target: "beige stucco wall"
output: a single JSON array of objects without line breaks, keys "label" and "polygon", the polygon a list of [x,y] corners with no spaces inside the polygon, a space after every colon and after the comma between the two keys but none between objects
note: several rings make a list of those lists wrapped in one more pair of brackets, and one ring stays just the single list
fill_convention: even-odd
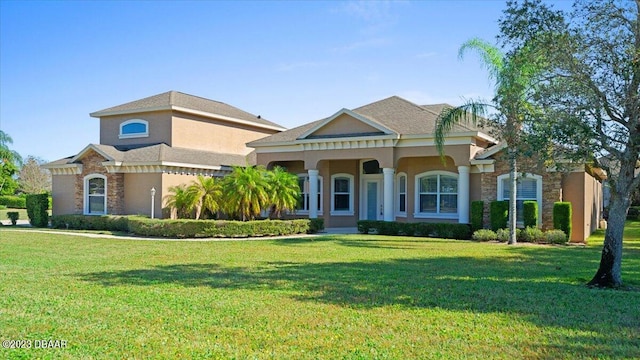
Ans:
[{"label": "beige stucco wall", "polygon": [[589,236],[597,227],[601,216],[600,211],[602,196],[602,188],[601,183],[587,172],[572,172],[565,176],[563,184],[563,201],[567,201],[572,203],[572,230],[571,241],[576,242],[584,242]]},{"label": "beige stucco wall", "polygon": [[202,150],[223,153],[229,153],[246,155],[253,151],[253,148],[249,148],[244,144],[262,138],[277,132],[277,131],[242,125],[227,121],[212,119],[179,112],[175,112],[173,117],[172,138],[172,146]]},{"label": "beige stucco wall", "polygon": [[154,217],[160,217],[162,213],[162,173],[152,173],[132,174],[124,174],[125,214],[131,214],[151,216],[151,187],[156,189]]},{"label": "beige stucco wall", "polygon": [[77,213],[75,206],[75,187],[76,175],[52,175],[52,215],[58,215],[73,214]]},{"label": "beige stucco wall", "polygon": [[348,115],[342,114],[312,134],[314,136],[338,135],[366,133],[375,133],[381,131]]},{"label": "beige stucco wall", "polygon": [[[172,146],[171,125],[171,111],[166,111],[160,111],[136,114],[124,115],[108,116],[100,118],[100,144],[111,145],[155,144],[158,143],[165,143]],[[128,120],[139,119],[148,121],[148,126],[149,136],[145,137],[124,139],[119,139],[120,128],[120,124]]]},{"label": "beige stucco wall", "polygon": [[[323,177],[323,207],[324,209],[323,216],[325,223],[325,227],[355,227],[359,218],[359,187],[360,179],[359,172],[360,160],[338,160],[336,161],[322,161],[319,165],[319,175]],[[331,176],[340,173],[346,173],[354,176],[354,197],[353,202],[354,212],[353,216],[330,216],[331,206]]]}]

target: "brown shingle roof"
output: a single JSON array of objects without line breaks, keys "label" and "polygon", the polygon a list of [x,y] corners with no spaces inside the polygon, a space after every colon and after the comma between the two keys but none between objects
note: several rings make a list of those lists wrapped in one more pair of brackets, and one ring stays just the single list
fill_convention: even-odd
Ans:
[{"label": "brown shingle roof", "polygon": [[237,108],[225,103],[191,95],[175,91],[170,91],[164,93],[101,110],[90,114],[93,117],[99,117],[120,114],[145,112],[149,111],[166,110],[178,107],[240,120],[260,125],[282,129],[285,129],[282,126]]}]

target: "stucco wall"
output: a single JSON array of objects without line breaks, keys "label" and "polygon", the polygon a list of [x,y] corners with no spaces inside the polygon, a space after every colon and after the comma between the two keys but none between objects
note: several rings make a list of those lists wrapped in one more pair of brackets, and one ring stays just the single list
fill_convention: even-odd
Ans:
[{"label": "stucco wall", "polygon": [[[124,115],[108,116],[100,118],[100,144],[111,145],[119,145],[148,144],[165,143],[172,146],[171,125],[171,111],[166,111],[160,111],[136,114]],[[120,124],[130,119],[140,119],[148,121],[148,128],[149,136],[136,138],[123,139],[119,139],[120,128]]]},{"label": "stucco wall", "polygon": [[76,175],[52,175],[52,215],[61,215],[78,213],[75,207],[75,187]]},{"label": "stucco wall", "polygon": [[[360,181],[359,172],[359,160],[339,160],[335,161],[322,161],[320,164],[319,173],[323,178],[323,197],[324,211],[325,227],[355,227],[359,218],[358,203],[359,205],[359,185]],[[354,176],[354,197],[353,202],[354,212],[354,216],[330,216],[331,206],[331,176],[339,173],[346,173]]]},{"label": "stucco wall", "polygon": [[563,184],[563,201],[567,201],[572,203],[572,230],[571,241],[576,242],[581,242],[586,240],[589,236],[597,227],[601,216],[600,211],[601,210],[602,188],[601,183],[587,172],[571,172],[566,175]]},{"label": "stucco wall", "polygon": [[161,217],[162,213],[162,173],[146,173],[144,174],[124,174],[125,213],[130,214],[138,214],[147,216],[151,216],[151,187],[156,189],[154,217]]},{"label": "stucco wall", "polygon": [[381,131],[360,121],[346,114],[342,114],[337,118],[316,131],[312,135],[316,136],[353,134],[379,132]]}]

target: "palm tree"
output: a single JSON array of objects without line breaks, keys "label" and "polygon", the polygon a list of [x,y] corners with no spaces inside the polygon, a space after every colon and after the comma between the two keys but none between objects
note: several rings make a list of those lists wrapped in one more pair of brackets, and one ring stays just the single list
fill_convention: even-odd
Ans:
[{"label": "palm tree", "polygon": [[9,145],[13,144],[13,140],[8,134],[1,130],[0,131],[0,161],[3,163],[15,163],[19,166],[22,162],[22,157],[15,151],[9,149]]},{"label": "palm tree", "polygon": [[199,220],[205,209],[212,213],[216,213],[220,208],[222,193],[222,187],[220,182],[218,179],[211,177],[206,177],[199,175],[196,180],[195,180],[188,186],[187,191],[196,203],[195,206],[195,218]]},{"label": "palm tree", "polygon": [[184,184],[179,184],[181,185],[172,186],[167,189],[172,193],[164,197],[165,206],[171,208],[171,218],[191,218],[197,203],[197,199],[195,198],[194,193],[188,191],[188,187]]},{"label": "palm tree", "polygon": [[461,106],[444,110],[438,117],[435,134],[437,149],[444,160],[444,144],[446,134],[451,131],[455,124],[462,122],[477,124],[480,118],[484,117],[489,107],[497,109],[496,121],[504,125],[499,127],[499,135],[507,146],[507,154],[510,172],[509,223],[510,235],[508,244],[516,244],[516,221],[517,157],[518,153],[517,146],[519,142],[525,116],[531,109],[526,97],[532,89],[532,78],[539,70],[542,65],[536,58],[531,58],[526,46],[512,53],[507,57],[496,47],[482,40],[476,38],[465,42],[458,51],[461,59],[467,50],[474,50],[480,55],[482,63],[488,71],[490,79],[495,81],[495,96],[490,103],[478,101],[468,101]]},{"label": "palm tree", "polygon": [[271,197],[272,215],[280,219],[282,211],[291,210],[295,209],[300,195],[300,189],[298,183],[298,178],[296,175],[289,173],[283,168],[277,165],[273,170],[268,172],[268,177],[270,193]]},{"label": "palm tree", "polygon": [[260,214],[261,210],[269,205],[270,198],[269,193],[269,185],[265,168],[261,166],[243,168],[236,165],[231,173],[224,178],[223,185],[223,189],[226,201],[225,206],[226,212],[237,216],[243,220],[253,219]]}]

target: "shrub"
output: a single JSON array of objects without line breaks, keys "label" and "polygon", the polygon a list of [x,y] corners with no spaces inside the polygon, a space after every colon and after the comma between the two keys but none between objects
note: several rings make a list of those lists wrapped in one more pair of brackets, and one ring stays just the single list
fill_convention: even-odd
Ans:
[{"label": "shrub", "polygon": [[537,228],[538,224],[538,205],[537,201],[533,201],[527,200],[529,201],[524,201],[523,206],[523,216],[524,224],[525,228],[530,227]]},{"label": "shrub", "polygon": [[14,224],[14,227],[17,223],[18,218],[19,220],[19,212],[15,212],[11,211],[12,212],[7,212],[7,216],[9,220],[10,219],[13,226]]},{"label": "shrub", "polygon": [[308,220],[310,221],[308,233],[313,234],[314,234],[324,229],[324,219],[322,218],[316,218]]},{"label": "shrub", "polygon": [[543,242],[546,240],[544,232],[536,227],[526,227],[525,229],[520,231],[517,235],[518,241],[525,242],[529,242],[534,243]]},{"label": "shrub", "polygon": [[35,227],[47,227],[49,222],[48,208],[49,204],[48,198],[48,194],[30,194],[26,196],[26,202],[27,212],[31,225]]},{"label": "shrub", "polygon": [[545,234],[545,239],[547,243],[558,244],[562,244],[566,243],[568,239],[565,233],[561,230],[548,230]]},{"label": "shrub", "polygon": [[478,230],[483,228],[484,203],[483,201],[471,201],[471,227],[472,231]]},{"label": "shrub", "polygon": [[627,214],[627,220],[639,220],[640,218],[640,206],[633,206],[629,208]]},{"label": "shrub", "polygon": [[402,235],[413,236],[432,237],[454,239],[469,239],[471,234],[470,227],[468,224],[449,223],[409,223],[392,222],[369,220],[360,220],[358,223],[358,232],[365,234],[375,232],[382,235]]},{"label": "shrub", "polygon": [[508,209],[509,201],[492,201],[490,205],[490,218],[491,230],[495,231],[506,228],[508,223]]},{"label": "shrub", "polygon": [[[496,230],[496,234],[499,241],[504,242],[508,242],[510,233],[508,229],[504,228]],[[516,239],[520,238],[521,229],[516,229]]]},{"label": "shrub", "polygon": [[572,210],[570,202],[555,202],[553,210],[553,220],[554,228],[558,230],[562,230],[570,240],[571,235],[572,219]]},{"label": "shrub", "polygon": [[481,229],[475,231],[472,236],[472,239],[478,241],[493,241],[497,240],[497,236],[495,232],[491,230],[487,229]]},{"label": "shrub", "polygon": [[151,219],[136,217],[131,217],[129,220],[129,228],[132,233],[143,236],[187,238],[188,237],[235,237],[268,236],[298,234],[306,233],[310,231],[311,220],[307,219],[284,220],[234,221],[210,220],[169,220]]},{"label": "shrub", "polygon": [[51,224],[52,228],[61,229],[88,230],[94,230],[117,231],[128,232],[129,230],[128,217],[122,216],[109,216],[111,215],[99,216],[73,215],[59,215],[51,217]]},{"label": "shrub", "polygon": [[25,209],[26,207],[26,200],[24,197],[7,195],[3,195],[1,196],[0,197],[0,205],[4,205],[8,208],[14,208]]}]

